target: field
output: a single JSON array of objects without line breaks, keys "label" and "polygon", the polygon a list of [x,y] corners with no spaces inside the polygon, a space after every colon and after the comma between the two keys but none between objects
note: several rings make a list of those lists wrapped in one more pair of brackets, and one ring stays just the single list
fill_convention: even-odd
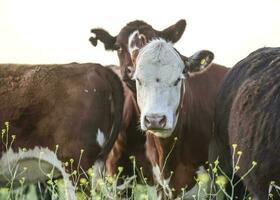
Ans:
[{"label": "field", "polygon": [[[157,196],[160,192],[173,191],[168,185],[161,185],[151,186],[147,184],[146,179],[143,175],[141,167],[136,166],[135,158],[131,155],[130,159],[133,165],[133,176],[129,177],[122,176],[123,167],[119,166],[117,175],[111,176],[106,176],[95,166],[86,170],[80,166],[76,169],[73,168],[73,163],[78,162],[82,159],[83,150],[80,151],[80,157],[79,161],[70,160],[63,162],[59,161],[56,156],[58,149],[58,145],[51,155],[52,161],[57,159],[54,163],[57,162],[64,168],[59,169],[56,164],[50,167],[46,167],[45,160],[40,160],[42,154],[50,152],[43,149],[38,154],[38,158],[35,163],[40,163],[34,169],[34,162],[26,167],[28,162],[24,161],[23,157],[14,164],[10,153],[8,159],[3,156],[0,161],[0,182],[1,186],[5,180],[5,187],[0,188],[0,200],[38,200],[45,199],[48,197],[55,200],[74,199],[73,195],[79,200],[95,199],[93,200],[113,199],[132,199],[139,200],[158,199]],[[228,183],[235,187],[238,182],[233,184],[233,177],[227,177],[219,166],[219,162],[217,159],[214,163],[207,165],[210,167],[205,171],[198,173],[196,179],[197,183],[195,187],[191,188],[182,188],[182,193],[175,199],[224,199],[234,199],[234,197],[227,193],[224,189]],[[5,127],[2,131],[2,143],[7,151],[11,148],[16,139],[16,135],[9,135],[9,123],[5,123]],[[239,169],[238,163],[242,156],[242,152],[238,151],[238,147],[235,143],[233,146],[233,176]],[[40,177],[44,177],[40,185],[36,180],[32,182],[28,181],[31,174],[40,174]],[[250,169],[243,175],[239,181],[243,180],[253,169],[257,164],[254,160]],[[62,171],[63,179],[55,179],[58,170]],[[274,188],[280,190],[272,181],[269,191]],[[31,150],[23,149],[19,153],[30,153]],[[244,199],[251,199],[251,196],[244,196]],[[66,168],[68,173],[63,169]],[[11,162],[7,164],[7,160]]]},{"label": "field", "polygon": [[[23,163],[19,160],[15,165],[11,155],[6,160],[10,161],[7,166],[3,164],[7,161],[2,157],[0,165],[0,182],[6,179],[6,186],[0,189],[0,200],[13,199],[27,199],[25,200],[45,199],[48,195],[53,199],[66,199],[67,196],[71,198],[71,192],[75,193],[77,199],[134,199],[138,200],[157,199],[158,190],[165,191],[173,190],[166,185],[149,186],[142,174],[141,167],[136,166],[135,158],[131,155],[130,159],[133,165],[134,176],[126,177],[122,176],[123,167],[119,166],[117,175],[111,176],[105,176],[95,167],[85,170],[80,166],[74,170],[72,166],[74,162],[80,162],[72,159],[64,162],[56,161],[68,169],[64,179],[55,179],[57,168],[54,164],[50,169],[45,166],[42,160],[40,161],[41,155],[47,152],[38,152],[39,163],[37,159],[38,168],[26,167],[27,162]],[[182,194],[176,199],[204,199],[207,197],[212,198],[217,197],[221,198],[225,195],[229,199],[234,199],[229,194],[225,193],[225,186],[227,183],[231,184],[231,177],[222,176],[222,169],[219,168],[219,163],[217,160],[212,166],[210,163],[208,171],[201,172],[196,176],[197,185],[186,193],[186,188],[182,188]],[[2,131],[2,143],[8,151],[16,140],[16,135],[9,135],[9,122]],[[42,185],[33,181],[34,184],[28,184],[30,174],[39,174],[45,177]],[[234,174],[238,169],[238,162],[243,152],[237,151],[232,159],[236,161],[234,169]],[[56,154],[59,149],[57,145],[54,151],[52,160],[57,159]],[[24,149],[19,153],[30,153],[29,150]],[[253,169],[256,163],[252,162],[252,168],[248,169],[248,173]],[[82,159],[83,150],[81,150],[80,159]],[[235,152],[237,146],[233,145]],[[72,186],[70,188],[66,183],[68,183]],[[248,174],[245,174],[243,178]],[[67,185],[67,191],[65,185]]]}]

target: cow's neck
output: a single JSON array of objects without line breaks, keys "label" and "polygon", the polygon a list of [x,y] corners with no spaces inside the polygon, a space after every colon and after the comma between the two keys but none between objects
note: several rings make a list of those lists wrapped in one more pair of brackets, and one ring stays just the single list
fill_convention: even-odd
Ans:
[{"label": "cow's neck", "polygon": [[168,199],[172,198],[174,192],[169,189],[173,188],[173,187],[177,189],[175,185],[172,183],[174,180],[174,175],[177,175],[176,171],[179,164],[180,166],[181,154],[182,150],[181,149],[182,145],[180,144],[181,142],[181,117],[178,117],[177,125],[174,130],[171,136],[167,138],[160,138],[154,135],[149,133],[147,134],[146,145],[147,156],[151,163],[153,168],[152,167],[154,177],[154,181],[160,186],[160,195],[162,195],[165,197],[162,199]]},{"label": "cow's neck", "polygon": [[[186,186],[187,183],[191,188],[193,186],[196,169],[196,164],[190,161],[196,159],[188,157],[192,157],[191,152],[192,146],[197,146],[197,144],[186,144],[186,136],[187,134],[192,135],[192,128],[187,127],[192,124],[190,116],[197,105],[195,105],[195,96],[189,95],[193,93],[187,82],[186,85],[184,96],[182,100],[182,108],[179,108],[178,119],[176,126],[171,136],[167,138],[159,138],[154,135],[150,134],[147,135],[146,145],[147,151],[147,155],[153,167],[159,167],[160,173],[162,180],[168,180],[170,187],[174,187],[177,191],[174,193],[180,192],[180,188]],[[155,177],[156,181],[158,182],[157,177]],[[171,170],[173,173],[171,176]]]},{"label": "cow's neck", "polygon": [[[164,163],[168,163],[172,160],[174,159],[174,155],[176,155],[175,151],[178,151],[178,144],[180,140],[177,138],[181,137],[176,133],[180,133],[176,131],[174,131],[170,137],[166,138],[160,138],[148,132],[147,139],[147,140],[152,142],[153,143],[152,147],[157,151],[153,152],[156,153],[157,156],[153,159],[154,163],[152,164],[157,164],[163,172],[163,168],[168,166],[164,166]],[[167,171],[169,171],[165,169],[167,168],[164,169]]]},{"label": "cow's neck", "polygon": [[126,84],[130,90],[131,90],[135,97],[136,97],[136,84],[135,80],[126,80],[126,82],[125,80]]}]

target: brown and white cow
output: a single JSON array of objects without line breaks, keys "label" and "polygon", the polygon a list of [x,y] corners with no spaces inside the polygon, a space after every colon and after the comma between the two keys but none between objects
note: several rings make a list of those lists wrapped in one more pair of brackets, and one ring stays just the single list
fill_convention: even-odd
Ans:
[{"label": "brown and white cow", "polygon": [[[122,119],[122,115],[124,99],[123,94],[122,84],[118,76],[111,70],[98,64],[83,64],[71,63],[73,64],[51,65],[34,65],[0,64],[0,123],[10,122],[10,134],[16,134],[16,139],[12,146],[15,151],[18,147],[32,149],[36,146],[47,147],[51,149],[55,149],[55,145],[59,145],[58,154],[58,158],[63,161],[69,161],[72,157],[74,160],[73,166],[75,170],[78,166],[81,149],[84,149],[80,165],[85,169],[91,167],[97,159],[103,161],[105,160],[113,145],[118,135]],[[1,142],[0,149],[0,156],[6,149]]]},{"label": "brown and white cow", "polygon": [[[137,103],[141,112],[140,121],[141,129],[147,133],[146,147],[147,156],[151,163],[154,175],[154,180],[162,187],[164,197],[171,198],[181,192],[181,188],[188,186],[189,189],[196,184],[195,176],[208,159],[208,147],[212,129],[212,125],[216,95],[222,80],[227,71],[225,67],[214,64],[210,64],[213,58],[213,53],[205,50],[199,52],[187,59],[182,59],[181,55],[173,48],[172,44],[167,42],[162,39],[154,39],[141,49],[135,61],[136,69],[132,79],[136,80]],[[170,190],[174,187],[174,193]]]},{"label": "brown and white cow", "polygon": [[90,38],[90,42],[96,47],[98,40],[103,42],[106,50],[117,50],[120,63],[120,70],[115,70],[125,82],[124,89],[125,97],[125,101],[123,117],[123,122],[120,134],[107,160],[107,170],[109,174],[115,174],[116,166],[120,165],[125,166],[125,169],[131,169],[132,165],[128,158],[131,154],[135,156],[138,166],[142,166],[146,177],[152,180],[151,167],[145,156],[145,149],[144,145],[146,139],[144,134],[139,128],[139,112],[135,102],[136,91],[135,90],[135,81],[131,80],[134,69],[133,64],[133,55],[147,42],[153,38],[161,37],[173,43],[177,42],[181,38],[186,26],[185,20],[180,20],[162,31],[155,30],[152,26],[143,21],[137,20],[127,24],[119,33],[117,36],[111,36],[108,32],[103,29],[93,29],[90,31],[96,35]]},{"label": "brown and white cow", "polygon": [[156,30],[150,25],[143,21],[139,20],[133,21],[129,23],[124,27],[121,30],[117,36],[113,36],[109,34],[105,29],[95,28],[90,31],[96,35],[89,39],[93,46],[97,45],[98,40],[103,42],[106,50],[116,50],[118,54],[119,59],[121,68],[121,74],[122,78],[135,93],[135,82],[130,80],[132,76],[134,71],[133,62],[133,53],[140,48],[149,41],[154,38],[162,38],[175,44],[181,37],[184,32],[186,25],[186,21],[182,19],[176,23],[161,31]]},{"label": "brown and white cow", "polygon": [[[252,166],[254,160],[257,164],[249,174],[243,178],[243,182],[248,190],[252,193],[254,199],[260,200],[267,199],[280,199],[278,188],[272,186],[270,181],[274,181],[274,186],[280,184],[280,172],[279,168],[280,162],[279,154],[280,146],[280,137],[279,133],[280,123],[280,100],[279,96],[280,92],[280,47],[276,48],[262,48],[255,51],[235,65],[230,71],[223,82],[217,98],[217,104],[216,108],[214,136],[211,141],[210,150],[210,160],[213,161],[219,158],[219,165],[230,178],[233,172],[233,166],[238,165],[238,171],[236,168],[235,173],[240,179]],[[232,157],[234,152],[232,147],[233,143],[237,145],[236,152],[241,150],[242,154],[237,164],[235,159],[235,164],[232,163]],[[245,191],[235,188],[235,193],[230,195],[234,196],[234,199],[243,199]],[[270,191],[274,195],[268,196]]]}]

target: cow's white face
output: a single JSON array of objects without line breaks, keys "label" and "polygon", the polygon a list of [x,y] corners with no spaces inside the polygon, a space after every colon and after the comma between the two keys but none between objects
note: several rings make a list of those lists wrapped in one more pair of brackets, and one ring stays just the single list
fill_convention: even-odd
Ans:
[{"label": "cow's white face", "polygon": [[154,40],[149,43],[143,48],[141,50],[136,61],[136,70],[133,78],[136,80],[137,98],[137,102],[141,112],[141,116],[140,120],[141,124],[141,129],[145,131],[150,130],[156,135],[160,137],[169,137],[175,128],[178,116],[177,110],[180,105],[180,101],[184,86],[184,78],[183,71],[185,66],[181,58],[170,43],[160,39],[161,40]]}]

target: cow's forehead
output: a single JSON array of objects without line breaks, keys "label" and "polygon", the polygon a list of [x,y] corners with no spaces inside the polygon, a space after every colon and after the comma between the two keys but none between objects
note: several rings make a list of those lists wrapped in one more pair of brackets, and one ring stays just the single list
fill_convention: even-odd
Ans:
[{"label": "cow's forehead", "polygon": [[177,79],[180,75],[185,67],[183,62],[180,56],[175,50],[171,44],[161,39],[152,41],[142,48],[137,58],[136,63],[136,69],[135,76],[139,76],[139,77],[147,79],[153,79],[157,77],[162,79],[162,81],[169,82],[169,80]]},{"label": "cow's forehead", "polygon": [[170,84],[177,80],[179,78],[181,78],[182,71],[178,65],[166,64],[167,65],[155,64],[145,64],[138,67],[140,68],[138,68],[135,76],[140,79],[141,79],[142,82],[148,83],[152,83],[156,82],[166,84]]}]

